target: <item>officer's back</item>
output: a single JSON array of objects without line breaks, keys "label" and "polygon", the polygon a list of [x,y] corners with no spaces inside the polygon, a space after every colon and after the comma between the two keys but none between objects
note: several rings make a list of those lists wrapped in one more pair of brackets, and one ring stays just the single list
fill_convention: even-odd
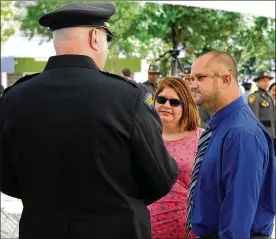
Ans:
[{"label": "officer's back", "polygon": [[[18,84],[11,88],[1,98],[0,112],[2,116],[0,120],[0,131],[1,135],[0,148],[2,169],[1,176],[1,191],[12,196],[21,198],[24,206],[20,224],[20,239],[99,238],[103,239],[116,238],[150,239],[149,213],[145,205],[149,204],[166,194],[174,183],[177,176],[177,166],[165,149],[161,136],[161,124],[146,88],[114,75],[102,72],[102,59],[95,58],[96,65],[89,56],[77,55],[61,55],[50,58],[44,71],[40,74],[26,77],[20,80]],[[55,32],[58,28],[52,26],[51,19],[55,18],[61,24],[60,16],[65,17],[67,9],[81,7],[81,5],[66,6],[39,19],[42,25],[52,27]],[[97,48],[97,44],[93,40],[99,41],[106,33],[112,38],[112,34],[108,28],[98,29],[100,23],[93,23],[98,27],[92,29],[87,35],[94,45],[91,47]],[[96,14],[99,8],[111,16],[114,12],[113,6],[108,4],[86,4],[85,8],[91,7],[91,15]],[[70,11],[71,19],[76,18],[82,11]],[[61,45],[56,44],[57,52],[61,49]],[[71,20],[66,19],[67,27]],[[90,29],[84,28],[83,33]]]}]

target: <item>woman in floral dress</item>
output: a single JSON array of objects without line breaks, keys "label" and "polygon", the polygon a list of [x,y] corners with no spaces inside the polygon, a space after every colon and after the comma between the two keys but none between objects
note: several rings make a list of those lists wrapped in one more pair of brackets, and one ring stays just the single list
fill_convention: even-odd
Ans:
[{"label": "woman in floral dress", "polygon": [[186,225],[187,204],[190,182],[191,173],[197,149],[198,143],[202,129],[198,128],[200,124],[198,109],[194,102],[190,91],[186,83],[180,77],[168,77],[161,81],[154,98],[155,107],[163,123],[163,131],[162,136],[168,151],[174,158],[177,162],[179,167],[179,175],[177,181],[168,194],[154,203],[148,206],[151,215],[152,239],[185,239]]}]

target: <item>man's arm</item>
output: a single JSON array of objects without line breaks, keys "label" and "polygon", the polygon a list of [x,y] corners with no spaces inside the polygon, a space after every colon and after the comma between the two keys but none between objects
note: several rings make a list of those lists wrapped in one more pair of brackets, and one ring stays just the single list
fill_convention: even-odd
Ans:
[{"label": "man's arm", "polygon": [[169,154],[167,151],[162,138],[162,126],[161,121],[154,107],[151,96],[145,87],[140,85],[140,92],[137,99],[134,119],[133,138],[132,147],[133,145],[133,155],[137,168],[137,172],[141,187],[141,196],[147,205],[152,203],[168,193],[176,181],[178,174],[178,167],[174,159]]},{"label": "man's arm", "polygon": [[8,156],[8,152],[5,137],[5,121],[6,117],[4,101],[4,96],[1,96],[0,99],[0,191],[8,195],[13,197],[20,198],[17,182],[15,175],[15,172],[11,161],[12,159]]},{"label": "man's arm", "polygon": [[257,208],[264,175],[268,161],[268,147],[261,143],[265,139],[255,132],[250,133],[248,132],[240,131],[235,133],[227,138],[223,147],[222,170],[222,184],[224,195],[225,196],[221,208],[219,222],[219,236],[221,239],[232,238],[239,239],[241,238],[245,239],[250,238],[250,232]]}]

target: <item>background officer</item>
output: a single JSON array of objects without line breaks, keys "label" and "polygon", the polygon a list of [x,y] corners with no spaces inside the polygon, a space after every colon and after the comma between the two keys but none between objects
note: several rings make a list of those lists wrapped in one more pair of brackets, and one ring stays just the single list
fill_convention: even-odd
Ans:
[{"label": "background officer", "polygon": [[[198,106],[199,113],[200,117],[200,127],[205,129],[206,128],[207,128],[209,121],[211,117],[211,116],[202,106]],[[191,82],[192,84],[191,73],[191,67],[186,67],[184,68],[184,72],[181,76],[185,81],[188,85],[190,88]]]},{"label": "background officer", "polygon": [[115,7],[107,3],[76,3],[63,6],[41,17],[38,23],[53,30],[53,40],[57,56],[50,57],[43,72],[22,78],[12,87],[8,89],[0,99],[0,135],[1,191],[8,195],[22,199],[23,207],[19,235],[19,239],[65,239],[96,238],[107,239],[114,238],[151,239],[149,213],[146,206],[168,193],[176,180],[178,172],[176,163],[168,153],[163,143],[161,122],[154,108],[152,96],[142,84],[139,85],[122,77],[102,71],[107,56],[108,44],[114,38],[107,21],[115,12]]},{"label": "background officer", "polygon": [[248,103],[253,112],[258,120],[260,120],[263,124],[272,137],[274,140],[275,138],[275,129],[274,108],[274,102],[272,97],[270,93],[267,91],[269,87],[269,83],[272,78],[273,80],[273,77],[269,76],[268,71],[264,71],[260,73],[258,77],[253,80],[257,84],[258,88],[258,90],[248,96]]},{"label": "background officer", "polygon": [[148,89],[149,92],[153,95],[155,94],[158,84],[158,80],[161,74],[161,72],[159,70],[157,65],[150,65],[148,71],[148,79],[147,81],[143,83]]}]

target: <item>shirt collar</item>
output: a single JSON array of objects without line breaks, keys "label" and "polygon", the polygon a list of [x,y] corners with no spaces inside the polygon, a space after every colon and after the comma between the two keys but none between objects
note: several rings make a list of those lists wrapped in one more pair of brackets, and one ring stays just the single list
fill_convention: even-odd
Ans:
[{"label": "shirt collar", "polygon": [[78,67],[83,68],[98,69],[98,68],[95,63],[90,57],[83,55],[57,55],[59,56],[54,56],[50,57],[48,61],[44,70],[44,71],[60,67]]},{"label": "shirt collar", "polygon": [[213,130],[227,117],[233,112],[245,105],[245,103],[242,97],[240,96],[239,98],[228,105],[219,111],[213,116],[211,117],[209,125],[210,125],[211,130]]},{"label": "shirt collar", "polygon": [[267,93],[267,91],[260,88],[257,89],[262,93]]}]

